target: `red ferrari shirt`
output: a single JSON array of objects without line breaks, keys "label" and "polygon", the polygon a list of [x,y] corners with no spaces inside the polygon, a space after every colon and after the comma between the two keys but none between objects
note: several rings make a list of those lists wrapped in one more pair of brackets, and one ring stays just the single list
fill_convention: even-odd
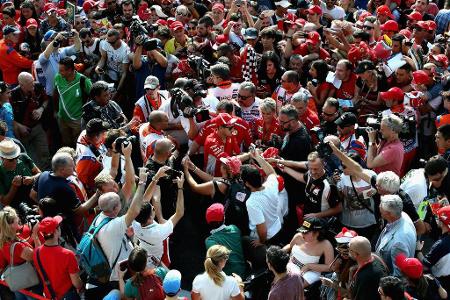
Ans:
[{"label": "red ferrari shirt", "polygon": [[238,144],[235,136],[228,137],[225,142],[222,139],[218,134],[216,130],[206,138],[204,146],[204,161],[205,171],[210,174],[216,176],[221,176],[220,169],[220,163],[219,159],[222,157],[227,157],[236,155],[240,153],[240,148]]}]

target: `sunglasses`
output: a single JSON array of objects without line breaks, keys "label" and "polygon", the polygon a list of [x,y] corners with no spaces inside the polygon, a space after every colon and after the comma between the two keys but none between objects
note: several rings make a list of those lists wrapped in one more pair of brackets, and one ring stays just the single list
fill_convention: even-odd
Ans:
[{"label": "sunglasses", "polygon": [[374,29],[374,27],[365,25],[364,24],[363,29],[365,29],[369,30]]},{"label": "sunglasses", "polygon": [[238,94],[238,98],[244,100],[246,100],[252,97],[253,96],[244,96],[240,94]]}]

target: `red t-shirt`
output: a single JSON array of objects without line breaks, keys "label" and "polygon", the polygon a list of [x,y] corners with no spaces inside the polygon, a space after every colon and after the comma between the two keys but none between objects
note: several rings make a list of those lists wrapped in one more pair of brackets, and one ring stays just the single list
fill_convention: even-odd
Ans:
[{"label": "red t-shirt", "polygon": [[386,162],[386,164],[380,167],[374,168],[372,169],[378,174],[385,171],[391,171],[395,173],[401,177],[401,169],[403,161],[404,153],[404,148],[402,142],[399,140],[392,142],[388,142],[382,141],[378,148],[377,155],[381,155]]},{"label": "red t-shirt", "polygon": [[346,100],[351,99],[354,97],[355,91],[355,87],[357,78],[357,74],[352,73],[348,81],[343,81],[339,89],[337,89],[335,95],[337,99],[342,99]]},{"label": "red t-shirt", "polygon": [[284,133],[280,126],[280,125],[278,121],[274,116],[270,127],[267,131],[264,126],[264,120],[261,118],[257,119],[254,124],[255,140],[261,140],[263,144],[270,141],[272,137],[273,134],[279,135],[280,137],[284,137]]},{"label": "red t-shirt", "polygon": [[[234,128],[237,132],[235,139],[240,146],[243,142],[247,148],[252,142],[251,132],[251,128],[249,124],[241,118],[234,116],[237,118],[237,122],[235,123]],[[194,140],[197,144],[201,146],[205,144],[206,138],[212,133],[216,131],[217,127],[217,117],[207,121]]]},{"label": "red t-shirt", "polygon": [[[59,299],[72,288],[72,282],[70,278],[70,274],[75,274],[79,272],[79,269],[75,255],[73,252],[60,246],[48,246],[44,245],[39,248],[40,260],[52,287],[58,299]],[[37,250],[35,248],[34,255],[34,263],[41,279],[41,281],[44,281],[36,256]],[[46,286],[44,284],[44,292],[47,297],[51,295]]]},{"label": "red t-shirt", "polygon": [[[293,54],[299,54],[303,56],[305,56],[309,54],[311,54],[306,43],[303,43],[293,50]],[[323,60],[324,60],[331,57],[329,53],[324,49],[321,47],[320,46],[319,53],[319,58]]]},{"label": "red t-shirt", "polygon": [[316,113],[308,107],[305,112],[301,117],[300,115],[300,120],[304,125],[305,123],[306,128],[309,130],[316,126],[318,126],[320,125],[320,121],[318,117],[317,113]]},{"label": "red t-shirt", "polygon": [[215,131],[206,138],[204,146],[204,161],[205,171],[210,174],[216,176],[221,176],[220,167],[220,158],[232,156],[236,155],[240,153],[240,148],[235,137],[236,136],[227,137],[225,144],[221,137],[217,133],[217,131]]},{"label": "red t-shirt", "polygon": [[[17,242],[14,249],[13,257],[13,261],[14,265],[19,265],[25,263],[25,260],[21,258],[21,255],[25,247],[26,248],[31,248],[32,250],[32,246],[27,242]],[[10,263],[10,247],[11,247],[13,243],[11,242],[6,242],[0,250],[0,269],[3,269],[7,267]]]}]

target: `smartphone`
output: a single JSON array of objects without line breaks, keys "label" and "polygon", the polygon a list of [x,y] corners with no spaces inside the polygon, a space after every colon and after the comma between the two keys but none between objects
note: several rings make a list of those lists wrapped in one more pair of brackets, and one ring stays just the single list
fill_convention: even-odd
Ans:
[{"label": "smartphone", "polygon": [[169,177],[181,177],[183,173],[179,171],[173,169],[169,169],[164,173]]},{"label": "smartphone", "polygon": [[158,266],[162,265],[161,264],[161,260],[160,260],[153,255],[151,255],[150,258],[153,264],[153,265]]},{"label": "smartphone", "polygon": [[124,272],[125,271],[128,269],[128,259],[124,260],[120,262],[119,263],[119,267],[120,271]]}]

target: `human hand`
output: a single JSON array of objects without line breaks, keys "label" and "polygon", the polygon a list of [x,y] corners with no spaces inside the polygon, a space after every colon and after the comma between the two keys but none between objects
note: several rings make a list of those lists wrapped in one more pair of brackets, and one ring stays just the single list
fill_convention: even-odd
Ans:
[{"label": "human hand", "polygon": [[310,214],[305,214],[304,217],[304,219],[309,218],[318,218],[318,217],[316,213],[308,213]]},{"label": "human hand", "polygon": [[416,251],[422,251],[424,245],[424,241],[422,241],[418,240],[416,243]]},{"label": "human hand", "polygon": [[40,222],[38,220],[33,227],[32,230],[32,236],[34,237],[38,237],[39,231],[39,226]]},{"label": "human hand", "polygon": [[366,131],[368,134],[369,142],[374,142],[376,141],[377,131],[371,127],[367,127],[366,130]]},{"label": "human hand", "polygon": [[258,240],[253,240],[252,239],[251,244],[254,248],[264,245],[263,243],[262,243]]},{"label": "human hand", "polygon": [[34,177],[30,176],[24,176],[22,177],[23,179],[22,184],[27,186],[34,183]]},{"label": "human hand", "polygon": [[12,182],[12,186],[16,187],[20,187],[23,183],[22,177],[21,175],[17,175],[13,178]]},{"label": "human hand", "polygon": [[32,119],[37,121],[38,119],[39,121],[43,113],[44,109],[45,108],[41,107],[32,111]]},{"label": "human hand", "polygon": [[182,164],[184,168],[185,171],[190,170],[191,170],[195,169],[196,166],[192,162],[189,157],[189,156],[186,155],[182,160]]},{"label": "human hand", "polygon": [[323,285],[328,287],[332,287],[334,282],[331,279],[324,277],[321,276],[320,279]]},{"label": "human hand", "polygon": [[71,32],[72,32],[74,37],[79,37],[79,34],[77,30],[76,29],[72,29]]},{"label": "human hand", "polygon": [[135,40],[135,44],[138,46],[142,46],[143,43],[145,39],[144,35],[140,35],[136,37]]},{"label": "human hand", "polygon": [[156,178],[154,179],[160,179],[160,178],[165,176],[166,175],[166,171],[170,169],[170,167],[168,166],[164,166],[160,167],[160,168],[155,175]]},{"label": "human hand", "polygon": [[266,158],[265,160],[270,164],[277,164],[279,163],[279,159],[273,158]]},{"label": "human hand", "polygon": [[313,84],[310,80],[307,84],[307,88],[311,93],[315,93],[317,89],[317,87],[313,85]]},{"label": "human hand", "polygon": [[123,142],[121,146],[122,147],[122,151],[123,155],[127,158],[131,157],[132,149],[132,145],[129,141],[127,145],[126,146]]},{"label": "human hand", "polygon": [[20,137],[24,137],[28,135],[31,131],[32,130],[28,127],[22,124],[17,123],[17,128],[18,134]]},{"label": "human hand", "polygon": [[184,182],[184,174],[180,174],[182,175],[179,177],[177,177],[176,182],[177,182],[177,186],[179,189],[183,188]]},{"label": "human hand", "polygon": [[146,167],[142,167],[140,168],[139,169],[139,183],[145,183],[147,180],[148,172],[147,174],[148,169]]},{"label": "human hand", "polygon": [[308,265],[310,264],[306,264],[301,268],[300,273],[302,274],[306,273],[306,272],[311,270],[310,266]]},{"label": "human hand", "polygon": [[237,274],[236,273],[232,273],[233,278],[237,281],[238,284],[242,284],[243,282],[242,278]]}]

